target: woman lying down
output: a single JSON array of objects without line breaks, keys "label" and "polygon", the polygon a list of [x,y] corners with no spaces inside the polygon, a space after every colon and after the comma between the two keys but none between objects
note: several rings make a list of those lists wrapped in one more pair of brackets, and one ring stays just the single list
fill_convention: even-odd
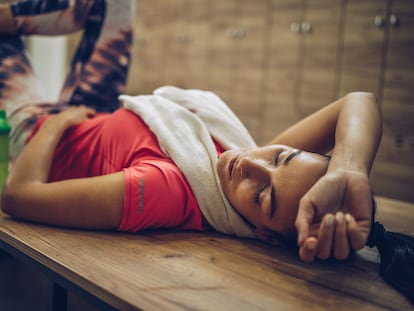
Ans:
[{"label": "woman lying down", "polygon": [[[240,237],[255,238],[296,249],[301,259],[308,262],[332,257],[341,260],[348,258],[351,252],[367,246],[377,246],[382,255],[380,275],[414,301],[414,243],[411,237],[385,231],[382,225],[374,221],[373,199],[369,175],[382,134],[382,122],[379,108],[374,95],[362,92],[352,93],[328,105],[289,128],[265,146],[257,146],[244,126],[223,101],[212,92],[162,87],[150,95],[132,96],[122,95],[128,71],[133,33],[134,1],[56,1],[34,0],[0,5],[0,28],[3,33],[0,38],[0,107],[5,108],[12,128],[10,151],[14,164],[3,188],[1,205],[4,212],[16,218],[65,227],[136,232],[151,228],[176,228],[184,230],[213,230]],[[32,69],[21,35],[41,34],[54,35],[70,33],[84,28],[84,35],[72,62],[71,69],[57,102],[46,102],[43,90]]]}]

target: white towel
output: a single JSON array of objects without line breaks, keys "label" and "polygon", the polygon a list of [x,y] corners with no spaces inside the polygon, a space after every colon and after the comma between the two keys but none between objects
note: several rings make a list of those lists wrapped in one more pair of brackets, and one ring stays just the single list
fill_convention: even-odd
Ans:
[{"label": "white towel", "polygon": [[190,185],[205,218],[212,227],[220,232],[241,237],[255,238],[254,229],[234,210],[228,201],[221,187],[216,168],[218,156],[212,137],[218,141],[225,149],[234,148],[256,147],[255,142],[247,130],[236,116],[220,98],[211,92],[196,90],[185,90],[169,86],[165,86],[155,90],[153,95],[131,96],[123,95],[119,98],[125,108],[134,112],[142,118],[156,136],[163,152],[170,157],[183,173]]}]

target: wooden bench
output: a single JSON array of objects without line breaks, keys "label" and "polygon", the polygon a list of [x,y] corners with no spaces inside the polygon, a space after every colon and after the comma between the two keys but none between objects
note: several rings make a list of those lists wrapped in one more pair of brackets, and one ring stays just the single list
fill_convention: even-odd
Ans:
[{"label": "wooden bench", "polygon": [[[154,231],[138,234],[111,233],[63,229],[16,221],[1,213],[0,218],[0,247],[17,258],[42,271],[50,281],[49,310],[65,310],[67,290],[72,292],[103,310],[303,310],[320,309],[351,310],[414,310],[413,306],[401,295],[382,281],[378,275],[377,252],[373,249],[363,249],[348,263],[329,262],[303,263],[294,255],[279,248],[266,245],[260,242],[233,238],[214,233],[204,233],[161,231]],[[414,234],[414,205],[378,197],[378,219],[394,230]]]}]

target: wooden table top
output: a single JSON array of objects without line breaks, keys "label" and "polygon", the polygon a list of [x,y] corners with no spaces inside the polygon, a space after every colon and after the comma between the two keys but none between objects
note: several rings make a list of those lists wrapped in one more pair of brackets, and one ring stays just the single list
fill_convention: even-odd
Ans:
[{"label": "wooden table top", "polygon": [[[0,239],[111,305],[121,310],[291,310],[319,310],[323,309],[346,310],[414,310],[414,306],[378,277],[377,250],[367,248],[357,253],[351,261],[346,263],[332,262],[318,262],[307,264],[300,261],[297,256],[279,248],[256,241],[234,238],[215,233],[203,233],[164,231],[154,231],[137,234],[111,233],[63,229],[16,221],[1,213],[0,218]],[[378,197],[377,217],[390,230],[414,234],[414,205]]]}]

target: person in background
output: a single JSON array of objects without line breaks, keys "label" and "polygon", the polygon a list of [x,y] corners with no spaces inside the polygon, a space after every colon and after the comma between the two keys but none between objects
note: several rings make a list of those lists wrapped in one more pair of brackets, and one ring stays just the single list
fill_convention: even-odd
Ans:
[{"label": "person in background", "polygon": [[[5,108],[12,128],[10,149],[13,165],[2,191],[2,210],[15,218],[74,228],[136,232],[151,228],[176,228],[184,230],[215,230],[227,234],[250,238],[258,238],[269,243],[294,247],[304,261],[333,258],[342,260],[366,245],[378,247],[382,258],[380,272],[384,279],[413,301],[414,265],[414,239],[402,234],[386,232],[382,225],[374,221],[374,207],[369,175],[381,137],[382,125],[380,110],[374,95],[363,92],[351,93],[326,106],[278,135],[266,146],[257,146],[244,126],[222,100],[213,93],[199,90],[184,90],[173,87],[161,87],[150,95],[132,96],[122,95],[127,77],[133,34],[134,0],[62,1],[31,0],[0,5],[0,107]],[[21,36],[34,34],[53,35],[70,33],[83,29],[84,33],[71,64],[70,72],[55,103],[45,101],[42,88],[33,71]]]}]

